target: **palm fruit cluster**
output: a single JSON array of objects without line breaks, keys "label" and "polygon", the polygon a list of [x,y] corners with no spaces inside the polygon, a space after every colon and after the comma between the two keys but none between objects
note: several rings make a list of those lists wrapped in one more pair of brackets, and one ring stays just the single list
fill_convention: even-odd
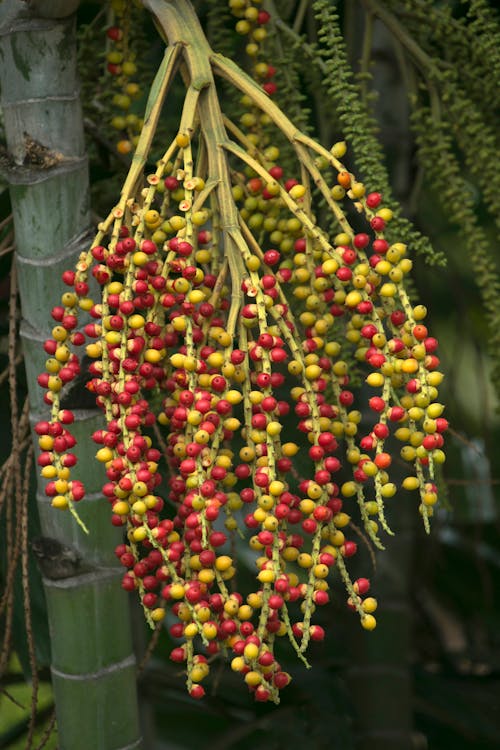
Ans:
[{"label": "palm fruit cluster", "polygon": [[110,4],[111,22],[106,31],[107,48],[106,57],[106,72],[108,80],[108,98],[111,91],[110,101],[113,114],[110,124],[114,130],[120,135],[116,145],[117,152],[124,155],[131,153],[137,144],[143,123],[142,119],[132,111],[133,104],[143,93],[137,77],[136,49],[135,38],[133,33],[138,21],[139,6],[130,0],[113,0]]},{"label": "palm fruit cluster", "polygon": [[[60,408],[60,393],[79,372],[82,348],[91,359],[89,387],[103,413],[103,428],[93,433],[97,458],[107,472],[102,494],[110,504],[111,522],[125,532],[116,554],[124,568],[123,587],[138,594],[152,627],[169,613],[170,635],[179,640],[170,657],[184,666],[190,695],[202,698],[212,659],[226,657],[258,701],[279,701],[279,692],[292,679],[280,664],[274,646],[287,637],[303,662],[309,642],[324,639],[324,629],[314,621],[317,608],[328,604],[331,577],[337,573],[345,583],[348,603],[366,630],[374,629],[377,604],[366,577],[351,581],[347,562],[358,550],[350,518],[357,505],[367,536],[380,548],[379,531],[389,532],[383,506],[399,491],[386,441],[392,436],[401,442],[400,456],[409,468],[401,486],[414,492],[426,527],[438,497],[433,470],[444,460],[443,434],[447,426],[437,392],[442,379],[434,340],[425,326],[425,307],[411,303],[404,286],[412,265],[405,242],[388,242],[385,230],[393,215],[378,192],[368,190],[344,164],[346,145],[341,141],[328,150],[300,132],[271,101],[260,80],[252,81],[227,60],[210,52],[204,87],[188,85],[178,132],[153,170],[144,170],[145,157],[135,159],[118,203],[99,227],[91,247],[63,277],[69,289],[53,312],[55,326],[46,344],[47,370],[38,377],[52,416],[37,425],[41,452],[38,459],[53,506],[72,510],[85,494],[83,484],[70,479],[74,463],[71,411]],[[189,66],[189,46],[171,44],[138,147],[137,156],[148,154],[162,97],[182,55]],[[212,73],[228,79],[264,118],[236,125],[221,113]],[[239,592],[238,571],[243,543],[248,545],[256,569],[253,590]],[[285,175],[273,137],[277,127],[296,157],[296,174]],[[352,388],[351,372],[363,372],[365,386]],[[99,285],[99,298],[90,298],[90,278]],[[91,321],[79,326],[79,311]]]}]

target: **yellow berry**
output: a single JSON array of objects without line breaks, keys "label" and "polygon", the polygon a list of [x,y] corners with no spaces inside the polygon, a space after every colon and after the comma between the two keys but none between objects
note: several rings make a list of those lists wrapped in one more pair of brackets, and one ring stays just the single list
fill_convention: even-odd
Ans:
[{"label": "yellow berry", "polygon": [[275,574],[273,570],[267,569],[265,569],[260,571],[257,577],[260,582],[263,583],[272,583],[275,579]]},{"label": "yellow berry", "polygon": [[408,476],[403,480],[402,485],[404,489],[409,491],[419,489],[417,488],[421,485],[417,477],[413,476]]},{"label": "yellow berry", "polygon": [[370,631],[375,629],[376,625],[376,620],[374,616],[370,614],[364,614],[361,620],[361,624],[364,629]]},{"label": "yellow berry", "polygon": [[338,142],[334,144],[330,151],[332,155],[336,158],[341,159],[346,153],[347,149],[347,145],[345,141],[341,141],[343,142]]},{"label": "yellow berry", "polygon": [[52,507],[59,509],[63,509],[67,508],[69,504],[68,500],[65,496],[61,495],[57,495],[52,498],[52,499],[51,503]]}]

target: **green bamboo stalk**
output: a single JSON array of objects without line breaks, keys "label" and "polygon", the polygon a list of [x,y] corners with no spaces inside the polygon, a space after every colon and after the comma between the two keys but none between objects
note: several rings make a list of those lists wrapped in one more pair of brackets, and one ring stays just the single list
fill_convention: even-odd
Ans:
[{"label": "green bamboo stalk", "polygon": [[[49,311],[63,290],[61,271],[72,267],[80,252],[89,245],[89,203],[88,174],[76,73],[76,45],[73,13],[78,2],[4,0],[0,5],[0,82],[7,146],[12,163],[4,175],[9,183],[16,236],[18,278],[22,311],[21,331],[33,424],[48,414],[35,378],[44,368],[45,355],[41,346],[53,326]],[[99,493],[103,477],[96,469],[90,435],[102,423],[98,411],[76,410],[75,434],[79,461],[75,479],[84,479],[89,495],[80,510],[81,518],[92,531],[87,537],[71,515],[52,510],[41,481],[37,494],[42,536],[72,549],[76,562],[67,577],[61,577],[61,571],[46,564],[43,569],[52,647],[52,669],[60,750],[128,750],[141,747],[136,694],[136,667],[132,650],[127,597],[119,585],[121,572],[112,553],[121,536],[110,524],[108,506]]]}]

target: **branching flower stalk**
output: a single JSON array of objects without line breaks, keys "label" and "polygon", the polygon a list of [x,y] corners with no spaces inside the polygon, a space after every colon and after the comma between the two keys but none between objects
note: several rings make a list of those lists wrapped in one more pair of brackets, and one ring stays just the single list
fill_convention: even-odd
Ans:
[{"label": "branching flower stalk", "polygon": [[[92,378],[89,386],[105,416],[105,426],[92,435],[108,478],[102,490],[112,509],[112,524],[123,528],[127,538],[115,551],[125,569],[123,588],[139,593],[149,623],[154,627],[170,608],[177,618],[169,633],[180,640],[170,658],[185,665],[188,690],[193,697],[204,696],[202,682],[209,673],[209,656],[232,654],[231,668],[240,673],[257,701],[276,701],[290,679],[273,653],[276,641],[287,635],[301,660],[311,640],[323,640],[324,630],[313,622],[316,607],[329,603],[328,578],[337,567],[365,630],[374,629],[376,603],[365,577],[352,582],[345,562],[358,548],[346,535],[357,502],[367,535],[380,548],[379,527],[389,533],[383,506],[398,490],[390,475],[392,457],[383,447],[392,432],[402,442],[401,455],[410,468],[402,488],[420,492],[419,508],[427,528],[437,497],[433,466],[444,461],[442,434],[447,426],[436,389],[442,380],[436,346],[424,323],[426,308],[410,303],[403,283],[412,266],[404,242],[389,244],[383,233],[392,216],[378,192],[370,192],[343,166],[344,142],[328,150],[297,129],[271,99],[269,90],[209,47],[189,1],[148,0],[143,4],[152,12],[169,45],[152,90],[137,148],[118,204],[101,224],[90,249],[63,278],[70,288],[53,312],[56,325],[45,347],[49,357],[40,379],[52,419],[37,424],[41,452],[38,459],[53,506],[72,510],[85,494],[83,485],[70,479],[74,463],[71,411],[60,408],[60,394],[81,367],[74,347],[86,346]],[[187,88],[177,133],[153,171],[144,173],[162,106],[177,72]],[[245,596],[227,587],[237,572],[237,560],[226,551],[231,535],[240,533],[256,555],[256,589]],[[214,77],[222,78],[242,93],[247,110],[236,125],[222,113]],[[349,382],[349,362],[353,357],[366,369],[366,385],[376,393],[368,400],[369,426],[365,425]],[[273,127],[288,141],[298,177],[284,178],[279,149],[265,136]],[[258,41],[269,14],[249,14],[240,30]],[[313,209],[320,197],[331,213],[322,226]],[[95,302],[89,295],[89,276],[101,286],[101,298]],[[79,310],[87,312],[93,321],[79,329]],[[155,431],[166,428],[166,436],[154,446]],[[326,231],[333,222],[338,234]]]}]

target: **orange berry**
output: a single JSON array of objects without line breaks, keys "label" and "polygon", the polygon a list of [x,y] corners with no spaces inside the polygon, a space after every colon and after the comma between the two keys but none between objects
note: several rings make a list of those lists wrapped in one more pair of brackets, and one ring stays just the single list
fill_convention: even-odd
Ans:
[{"label": "orange berry", "polygon": [[374,461],[375,465],[380,469],[385,469],[389,467],[392,463],[392,459],[390,454],[385,452],[381,452],[375,456]]},{"label": "orange berry", "polygon": [[132,150],[133,147],[131,142],[127,139],[123,139],[119,141],[118,142],[116,147],[118,152],[119,153],[123,155],[129,154]]},{"label": "orange berry", "polygon": [[342,171],[344,172],[339,172],[337,176],[337,181],[343,188],[347,188],[350,186],[351,182],[351,175],[346,171]]}]

